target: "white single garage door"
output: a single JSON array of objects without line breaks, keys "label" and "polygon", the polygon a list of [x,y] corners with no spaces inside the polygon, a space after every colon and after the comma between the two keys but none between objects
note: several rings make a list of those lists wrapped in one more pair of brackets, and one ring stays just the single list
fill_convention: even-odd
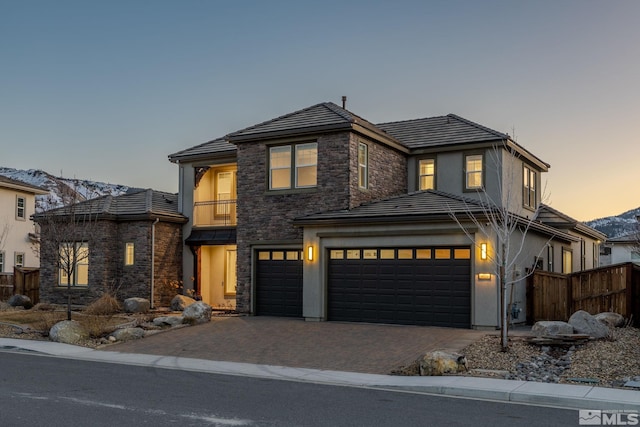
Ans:
[{"label": "white single garage door", "polygon": [[424,247],[420,248],[357,248],[329,250],[328,275],[328,320],[362,322],[440,326],[448,327],[469,328],[471,315],[471,251],[469,247]]}]

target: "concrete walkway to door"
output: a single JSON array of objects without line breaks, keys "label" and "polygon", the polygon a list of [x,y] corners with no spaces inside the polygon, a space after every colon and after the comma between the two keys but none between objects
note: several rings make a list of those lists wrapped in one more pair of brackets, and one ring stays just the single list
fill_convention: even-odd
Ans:
[{"label": "concrete walkway to door", "polygon": [[138,340],[121,343],[103,348],[104,351],[135,353],[268,365],[380,374],[389,374],[393,370],[411,363],[428,351],[437,350],[458,351],[490,332],[473,330],[434,327],[331,322],[307,322],[296,318],[259,317],[213,317],[210,323],[163,332]]}]

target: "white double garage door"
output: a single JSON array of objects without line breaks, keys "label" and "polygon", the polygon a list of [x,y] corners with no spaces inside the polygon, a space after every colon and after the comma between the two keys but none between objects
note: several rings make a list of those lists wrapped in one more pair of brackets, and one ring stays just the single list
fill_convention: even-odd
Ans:
[{"label": "white double garage door", "polygon": [[[327,255],[327,319],[337,321],[424,325],[469,328],[471,313],[471,251],[469,247],[415,247],[411,248],[363,248],[329,249]],[[256,278],[256,314],[265,315],[302,317],[302,282],[303,268],[302,253],[298,251],[267,250],[258,252]]]}]

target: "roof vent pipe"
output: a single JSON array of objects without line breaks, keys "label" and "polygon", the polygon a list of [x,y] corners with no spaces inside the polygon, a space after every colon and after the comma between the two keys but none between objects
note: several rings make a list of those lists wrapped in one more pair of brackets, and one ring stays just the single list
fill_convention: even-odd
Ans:
[{"label": "roof vent pipe", "polygon": [[346,106],[347,96],[342,96],[342,108],[345,109],[346,109]]}]

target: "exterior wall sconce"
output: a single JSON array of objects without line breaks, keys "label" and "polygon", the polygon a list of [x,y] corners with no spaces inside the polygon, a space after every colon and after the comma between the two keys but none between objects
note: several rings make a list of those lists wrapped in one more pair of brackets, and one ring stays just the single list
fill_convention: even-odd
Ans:
[{"label": "exterior wall sconce", "polygon": [[307,248],[307,257],[308,261],[313,261],[314,253],[313,246],[311,245],[310,244]]},{"label": "exterior wall sconce", "polygon": [[478,275],[478,279],[481,280],[491,280],[492,278],[492,274],[488,273],[479,273]]},{"label": "exterior wall sconce", "polygon": [[486,260],[487,258],[487,244],[485,243],[481,243],[480,248],[480,256],[482,260]]}]

